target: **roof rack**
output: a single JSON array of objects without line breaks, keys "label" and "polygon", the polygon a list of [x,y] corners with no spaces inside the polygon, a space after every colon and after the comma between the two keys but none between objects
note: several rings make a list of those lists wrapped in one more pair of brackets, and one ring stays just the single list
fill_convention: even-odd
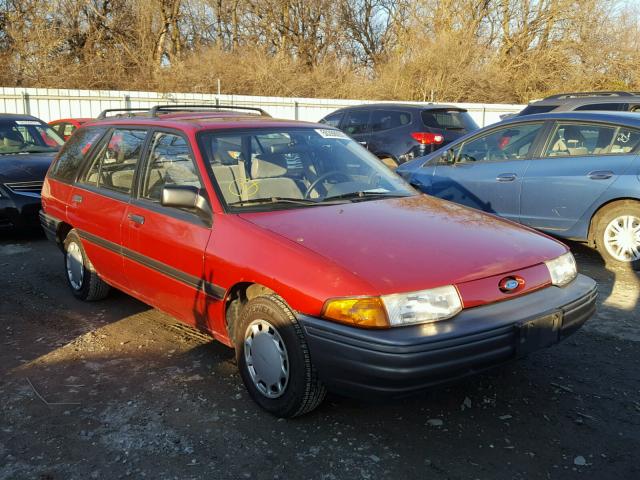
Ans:
[{"label": "roof rack", "polygon": [[548,96],[544,98],[544,100],[561,99],[581,98],[596,97],[615,97],[617,96],[622,97],[638,95],[640,94],[639,92],[617,91],[595,91],[591,92],[579,92],[565,93]]},{"label": "roof rack", "polygon": [[218,104],[213,105],[211,104],[200,104],[178,105],[169,104],[171,105],[156,105],[149,110],[149,114],[152,116],[158,116],[158,114],[179,111],[187,112],[200,111],[205,109],[215,111],[234,110],[253,111],[258,113],[262,116],[271,117],[268,113],[261,108],[253,107],[238,106]]},{"label": "roof rack", "polygon": [[107,113],[120,112],[121,115],[128,114],[124,116],[132,116],[133,112],[147,112],[150,110],[147,108],[114,108],[110,109],[105,109],[96,117],[98,120],[107,118]]}]

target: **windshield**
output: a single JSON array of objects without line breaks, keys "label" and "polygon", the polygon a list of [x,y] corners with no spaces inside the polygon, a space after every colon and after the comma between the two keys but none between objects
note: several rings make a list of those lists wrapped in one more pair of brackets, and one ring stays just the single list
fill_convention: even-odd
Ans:
[{"label": "windshield", "polygon": [[37,120],[0,120],[0,155],[5,154],[35,153],[52,152],[58,151],[64,142],[49,126]]},{"label": "windshield", "polygon": [[260,207],[270,209],[276,209],[373,199],[384,197],[408,196],[416,194],[404,181],[390,171],[375,157],[341,131],[327,128],[290,128],[286,129],[257,129],[239,132],[204,132],[198,139],[224,201],[233,210]]}]

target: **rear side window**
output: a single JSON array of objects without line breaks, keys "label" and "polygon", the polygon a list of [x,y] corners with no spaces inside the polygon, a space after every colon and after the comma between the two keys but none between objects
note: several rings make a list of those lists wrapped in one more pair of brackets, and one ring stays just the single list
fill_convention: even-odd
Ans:
[{"label": "rear side window", "polygon": [[627,104],[618,102],[616,103],[602,103],[588,104],[580,106],[575,109],[577,111],[614,111],[627,110]]},{"label": "rear side window", "polygon": [[330,115],[329,115],[320,121],[320,123],[326,124],[330,126],[338,128],[341,121],[344,116],[344,112],[337,112],[339,113],[334,113]]},{"label": "rear side window", "polygon": [[343,131],[350,135],[367,133],[368,129],[368,123],[370,114],[370,110],[355,110],[347,113],[346,119],[342,128]]},{"label": "rear side window", "polygon": [[378,110],[374,110],[371,119],[371,131],[379,131],[391,129],[406,125],[411,123],[412,118],[410,113],[400,111]]},{"label": "rear side window", "polygon": [[618,137],[617,132],[618,128],[610,126],[582,124],[560,123],[556,128],[549,142],[544,155],[548,157],[567,156],[579,156],[605,154],[610,153],[614,141]]},{"label": "rear side window", "polygon": [[518,115],[526,115],[546,113],[550,112],[558,108],[558,105],[529,105],[521,111]]},{"label": "rear side window", "polygon": [[472,131],[478,129],[477,125],[470,115],[466,111],[454,110],[423,110],[421,114],[424,125],[428,127],[443,130],[461,130]]},{"label": "rear side window", "polygon": [[92,164],[83,179],[83,183],[127,194],[131,193],[135,171],[141,154],[147,132],[142,130],[115,129],[107,143],[102,147],[94,158]]},{"label": "rear side window", "polygon": [[613,154],[636,153],[640,150],[640,131],[626,128],[620,127],[616,133],[609,153]]},{"label": "rear side window", "polygon": [[64,146],[57,160],[52,167],[49,176],[54,179],[66,182],[73,182],[85,156],[94,144],[102,137],[107,128],[93,128],[88,128],[78,131],[76,135],[70,138]]},{"label": "rear side window", "polygon": [[158,132],[153,135],[149,159],[146,169],[141,197],[160,204],[163,189],[165,185],[193,186],[199,189],[202,187],[190,150],[184,138],[178,135],[162,132]]}]

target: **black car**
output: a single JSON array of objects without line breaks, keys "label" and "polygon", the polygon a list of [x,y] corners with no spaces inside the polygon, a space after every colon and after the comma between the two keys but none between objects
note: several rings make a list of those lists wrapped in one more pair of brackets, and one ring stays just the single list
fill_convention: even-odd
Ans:
[{"label": "black car", "polygon": [[425,155],[478,128],[476,123],[465,109],[452,106],[435,104],[423,105],[395,103],[380,103],[355,106],[340,109],[323,118],[320,122],[339,128],[367,148],[391,168],[417,157]]},{"label": "black car", "polygon": [[45,123],[39,119],[28,115],[0,114],[0,230],[4,230],[35,226],[39,226],[40,195],[45,175],[54,157],[64,141]]},{"label": "black car", "polygon": [[555,112],[584,111],[620,111],[640,112],[640,92],[610,91],[601,91],[599,92],[584,92],[566,93],[549,96],[543,99],[532,102],[515,116],[520,116],[533,114]]}]

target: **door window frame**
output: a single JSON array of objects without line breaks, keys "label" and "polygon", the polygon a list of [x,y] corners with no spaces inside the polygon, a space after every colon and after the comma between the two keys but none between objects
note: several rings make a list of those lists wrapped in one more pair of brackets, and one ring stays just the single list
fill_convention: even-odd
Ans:
[{"label": "door window frame", "polygon": [[640,150],[640,144],[628,152],[619,152],[597,153],[573,155],[569,154],[567,155],[551,156],[545,155],[555,134],[562,125],[583,126],[597,127],[614,128],[614,133],[612,140],[618,133],[619,129],[626,129],[634,131],[640,134],[640,129],[624,125],[611,123],[600,122],[565,120],[554,120],[546,140],[538,156],[539,159],[552,159],[556,160],[569,159],[583,157],[614,156],[618,156],[637,155]]},{"label": "door window frame", "polygon": [[[134,126],[120,125],[115,126],[111,126],[103,135],[99,142],[96,142],[92,148],[90,154],[86,156],[77,176],[74,183],[74,186],[108,197],[129,203],[137,193],[137,188],[140,165],[147,153],[150,137],[149,133],[153,130],[149,127],[136,125]],[[87,184],[84,180],[96,157],[101,153],[102,149],[106,146],[116,130],[137,130],[146,132],[146,136],[141,148],[140,157],[134,169],[134,173],[131,190],[128,194],[96,185]]]},{"label": "door window frame", "polygon": [[[545,143],[550,126],[553,122],[541,120],[531,120],[505,125],[500,125],[488,131],[473,137],[469,138],[462,142],[450,148],[455,150],[455,159],[453,163],[446,163],[438,162],[437,166],[449,166],[468,165],[489,164],[528,160],[532,159],[538,152],[541,143]],[[533,125],[537,125],[538,123],[541,127],[533,141],[526,155],[522,158],[512,159],[486,160],[478,162],[459,162],[459,156],[464,146],[471,142],[491,135],[501,130],[507,130],[510,128],[516,128],[520,126]]]},{"label": "door window frame", "polygon": [[150,157],[152,145],[152,139],[156,133],[164,133],[174,135],[180,137],[185,141],[199,180],[201,185],[201,194],[203,194],[211,208],[211,200],[201,171],[188,136],[181,131],[176,129],[163,127],[150,127],[148,130],[147,142],[143,151],[143,156],[138,163],[136,175],[134,178],[134,188],[132,191],[131,204],[144,209],[190,223],[208,228],[211,228],[213,223],[213,213],[209,219],[196,212],[189,212],[172,207],[168,207],[141,196],[144,182],[144,177]]}]

